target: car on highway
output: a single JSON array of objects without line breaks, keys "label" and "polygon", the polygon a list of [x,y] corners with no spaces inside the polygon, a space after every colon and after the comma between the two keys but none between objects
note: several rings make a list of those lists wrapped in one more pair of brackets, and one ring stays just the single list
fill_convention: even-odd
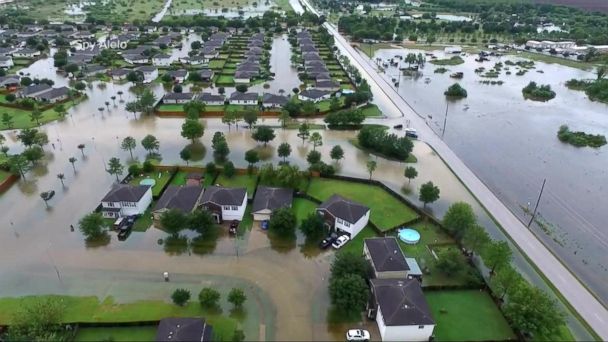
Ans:
[{"label": "car on highway", "polygon": [[341,235],[333,242],[332,247],[335,249],[339,249],[347,243],[350,239],[350,237],[346,235]]},{"label": "car on highway", "polygon": [[367,330],[359,329],[351,329],[347,331],[346,336],[347,341],[369,341],[370,339],[370,334]]},{"label": "car on highway", "polygon": [[332,245],[332,244],[338,237],[336,233],[331,233],[330,235],[325,238],[320,242],[319,246],[321,249],[325,249]]}]

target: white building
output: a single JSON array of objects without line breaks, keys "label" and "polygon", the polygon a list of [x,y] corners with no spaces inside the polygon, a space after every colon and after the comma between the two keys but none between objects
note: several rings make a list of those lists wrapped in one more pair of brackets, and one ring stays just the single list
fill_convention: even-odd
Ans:
[{"label": "white building", "polygon": [[367,309],[368,317],[376,320],[382,341],[428,341],[432,335],[434,330],[435,324],[429,307],[422,291],[420,282],[416,279],[370,279],[371,286],[372,300],[368,305]]},{"label": "white building", "polygon": [[258,103],[258,94],[256,93],[251,92],[247,93],[242,93],[237,91],[233,93],[232,93],[229,99],[230,104],[245,105],[257,105]]},{"label": "white building", "polygon": [[152,64],[156,66],[169,66],[171,63],[171,56],[164,54],[158,54],[152,57]]},{"label": "white building", "polygon": [[152,66],[142,66],[134,69],[134,70],[142,72],[144,78],[143,82],[146,83],[150,83],[154,81],[154,80],[158,78],[158,70],[156,67]]},{"label": "white building", "polygon": [[322,90],[314,88],[310,88],[312,89],[307,89],[301,92],[298,96],[300,100],[305,101],[311,101],[316,103],[330,98],[332,93],[331,91]]},{"label": "white building", "polygon": [[133,215],[143,214],[151,203],[152,201],[152,191],[150,186],[144,185],[135,186],[127,184],[118,184],[111,189],[101,201],[102,208],[101,210],[103,217],[110,218],[116,218]]},{"label": "white building", "polygon": [[370,214],[370,209],[363,205],[344,198],[336,194],[335,194],[317,207],[317,213],[322,216],[325,222],[325,226],[331,231],[334,230],[339,233],[345,233],[349,235],[352,240],[368,223]]},{"label": "white building", "polygon": [[11,68],[14,64],[11,56],[0,56],[0,68]]},{"label": "white building", "polygon": [[210,186],[205,189],[200,202],[203,207],[210,213],[217,223],[221,223],[224,221],[230,221],[235,220],[242,221],[247,203],[247,192],[245,188],[229,188],[218,186]]}]

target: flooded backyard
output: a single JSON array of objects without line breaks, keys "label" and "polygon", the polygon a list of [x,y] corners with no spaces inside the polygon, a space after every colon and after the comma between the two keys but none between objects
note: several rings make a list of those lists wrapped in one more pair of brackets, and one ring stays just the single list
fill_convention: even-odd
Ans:
[{"label": "flooded backyard", "polygon": [[[534,206],[544,178],[547,182],[539,207],[539,220],[532,225],[535,232],[606,303],[608,294],[606,286],[608,258],[604,252],[608,246],[608,234],[604,222],[606,216],[602,209],[608,206],[608,199],[605,195],[608,176],[608,155],[605,148],[577,148],[560,142],[556,136],[559,126],[565,124],[574,130],[597,134],[608,133],[608,105],[590,101],[584,93],[566,89],[565,82],[571,78],[582,79],[596,78],[593,73],[558,65],[536,62],[535,67],[522,76],[515,75],[518,68],[510,66],[511,75],[506,75],[505,64],[499,78],[483,78],[473,71],[480,66],[491,69],[495,62],[516,61],[522,60],[513,56],[491,57],[489,62],[479,63],[474,61],[475,56],[466,56],[464,64],[446,67],[449,71],[442,74],[432,72],[438,67],[428,62],[419,77],[400,76],[396,67],[388,67],[385,77],[399,79],[399,93],[420,115],[425,116],[429,125],[441,136],[445,120],[446,125],[444,139],[465,162],[522,221],[527,222],[530,218],[526,211]],[[548,102],[525,101],[520,90],[531,81],[550,85],[557,94],[556,98]],[[468,92],[468,98],[447,102],[443,93],[455,80],[449,77],[453,72],[464,72],[464,78],[458,81]],[[404,50],[378,50],[376,57],[385,60],[398,54],[405,55]],[[502,85],[481,85],[480,80],[505,81]],[[440,58],[447,57],[440,51],[433,51]],[[425,51],[410,50],[417,53]]]}]

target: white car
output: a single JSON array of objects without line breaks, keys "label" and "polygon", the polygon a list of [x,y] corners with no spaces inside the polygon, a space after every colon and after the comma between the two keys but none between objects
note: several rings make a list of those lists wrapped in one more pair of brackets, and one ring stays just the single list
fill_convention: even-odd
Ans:
[{"label": "white car", "polygon": [[332,245],[333,248],[338,249],[340,248],[347,243],[350,239],[347,235],[342,235],[336,239]]},{"label": "white car", "polygon": [[357,329],[351,329],[346,333],[346,337],[347,341],[369,341],[370,339],[370,335],[368,331],[367,330]]}]

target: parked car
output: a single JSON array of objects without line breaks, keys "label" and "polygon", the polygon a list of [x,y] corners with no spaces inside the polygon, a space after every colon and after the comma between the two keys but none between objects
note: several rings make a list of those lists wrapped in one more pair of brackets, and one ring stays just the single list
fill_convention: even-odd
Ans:
[{"label": "parked car", "polygon": [[132,226],[134,225],[125,224],[127,225],[123,225],[119,230],[118,235],[118,239],[119,241],[123,241],[127,239],[130,234],[132,230]]},{"label": "parked car", "polygon": [[113,229],[117,231],[121,229],[126,222],[126,219],[123,217],[119,217],[118,220],[117,218],[113,224]]},{"label": "parked car", "polygon": [[341,235],[343,236],[340,236],[333,242],[332,247],[336,249],[338,249],[345,245],[350,239],[350,237],[346,235]]},{"label": "parked car", "polygon": [[231,235],[235,235],[237,234],[238,224],[239,226],[239,221],[237,220],[233,220],[230,224],[229,230],[229,234]]},{"label": "parked car", "polygon": [[319,246],[321,249],[325,249],[329,247],[337,238],[338,237],[337,234],[333,233],[332,233],[321,241],[319,245]]},{"label": "parked car", "polygon": [[359,329],[352,329],[347,331],[346,336],[347,341],[369,341],[370,339],[370,335],[368,331],[367,330]]},{"label": "parked car", "polygon": [[396,124],[398,125],[394,125],[393,128],[396,129],[403,129],[403,124]]}]

